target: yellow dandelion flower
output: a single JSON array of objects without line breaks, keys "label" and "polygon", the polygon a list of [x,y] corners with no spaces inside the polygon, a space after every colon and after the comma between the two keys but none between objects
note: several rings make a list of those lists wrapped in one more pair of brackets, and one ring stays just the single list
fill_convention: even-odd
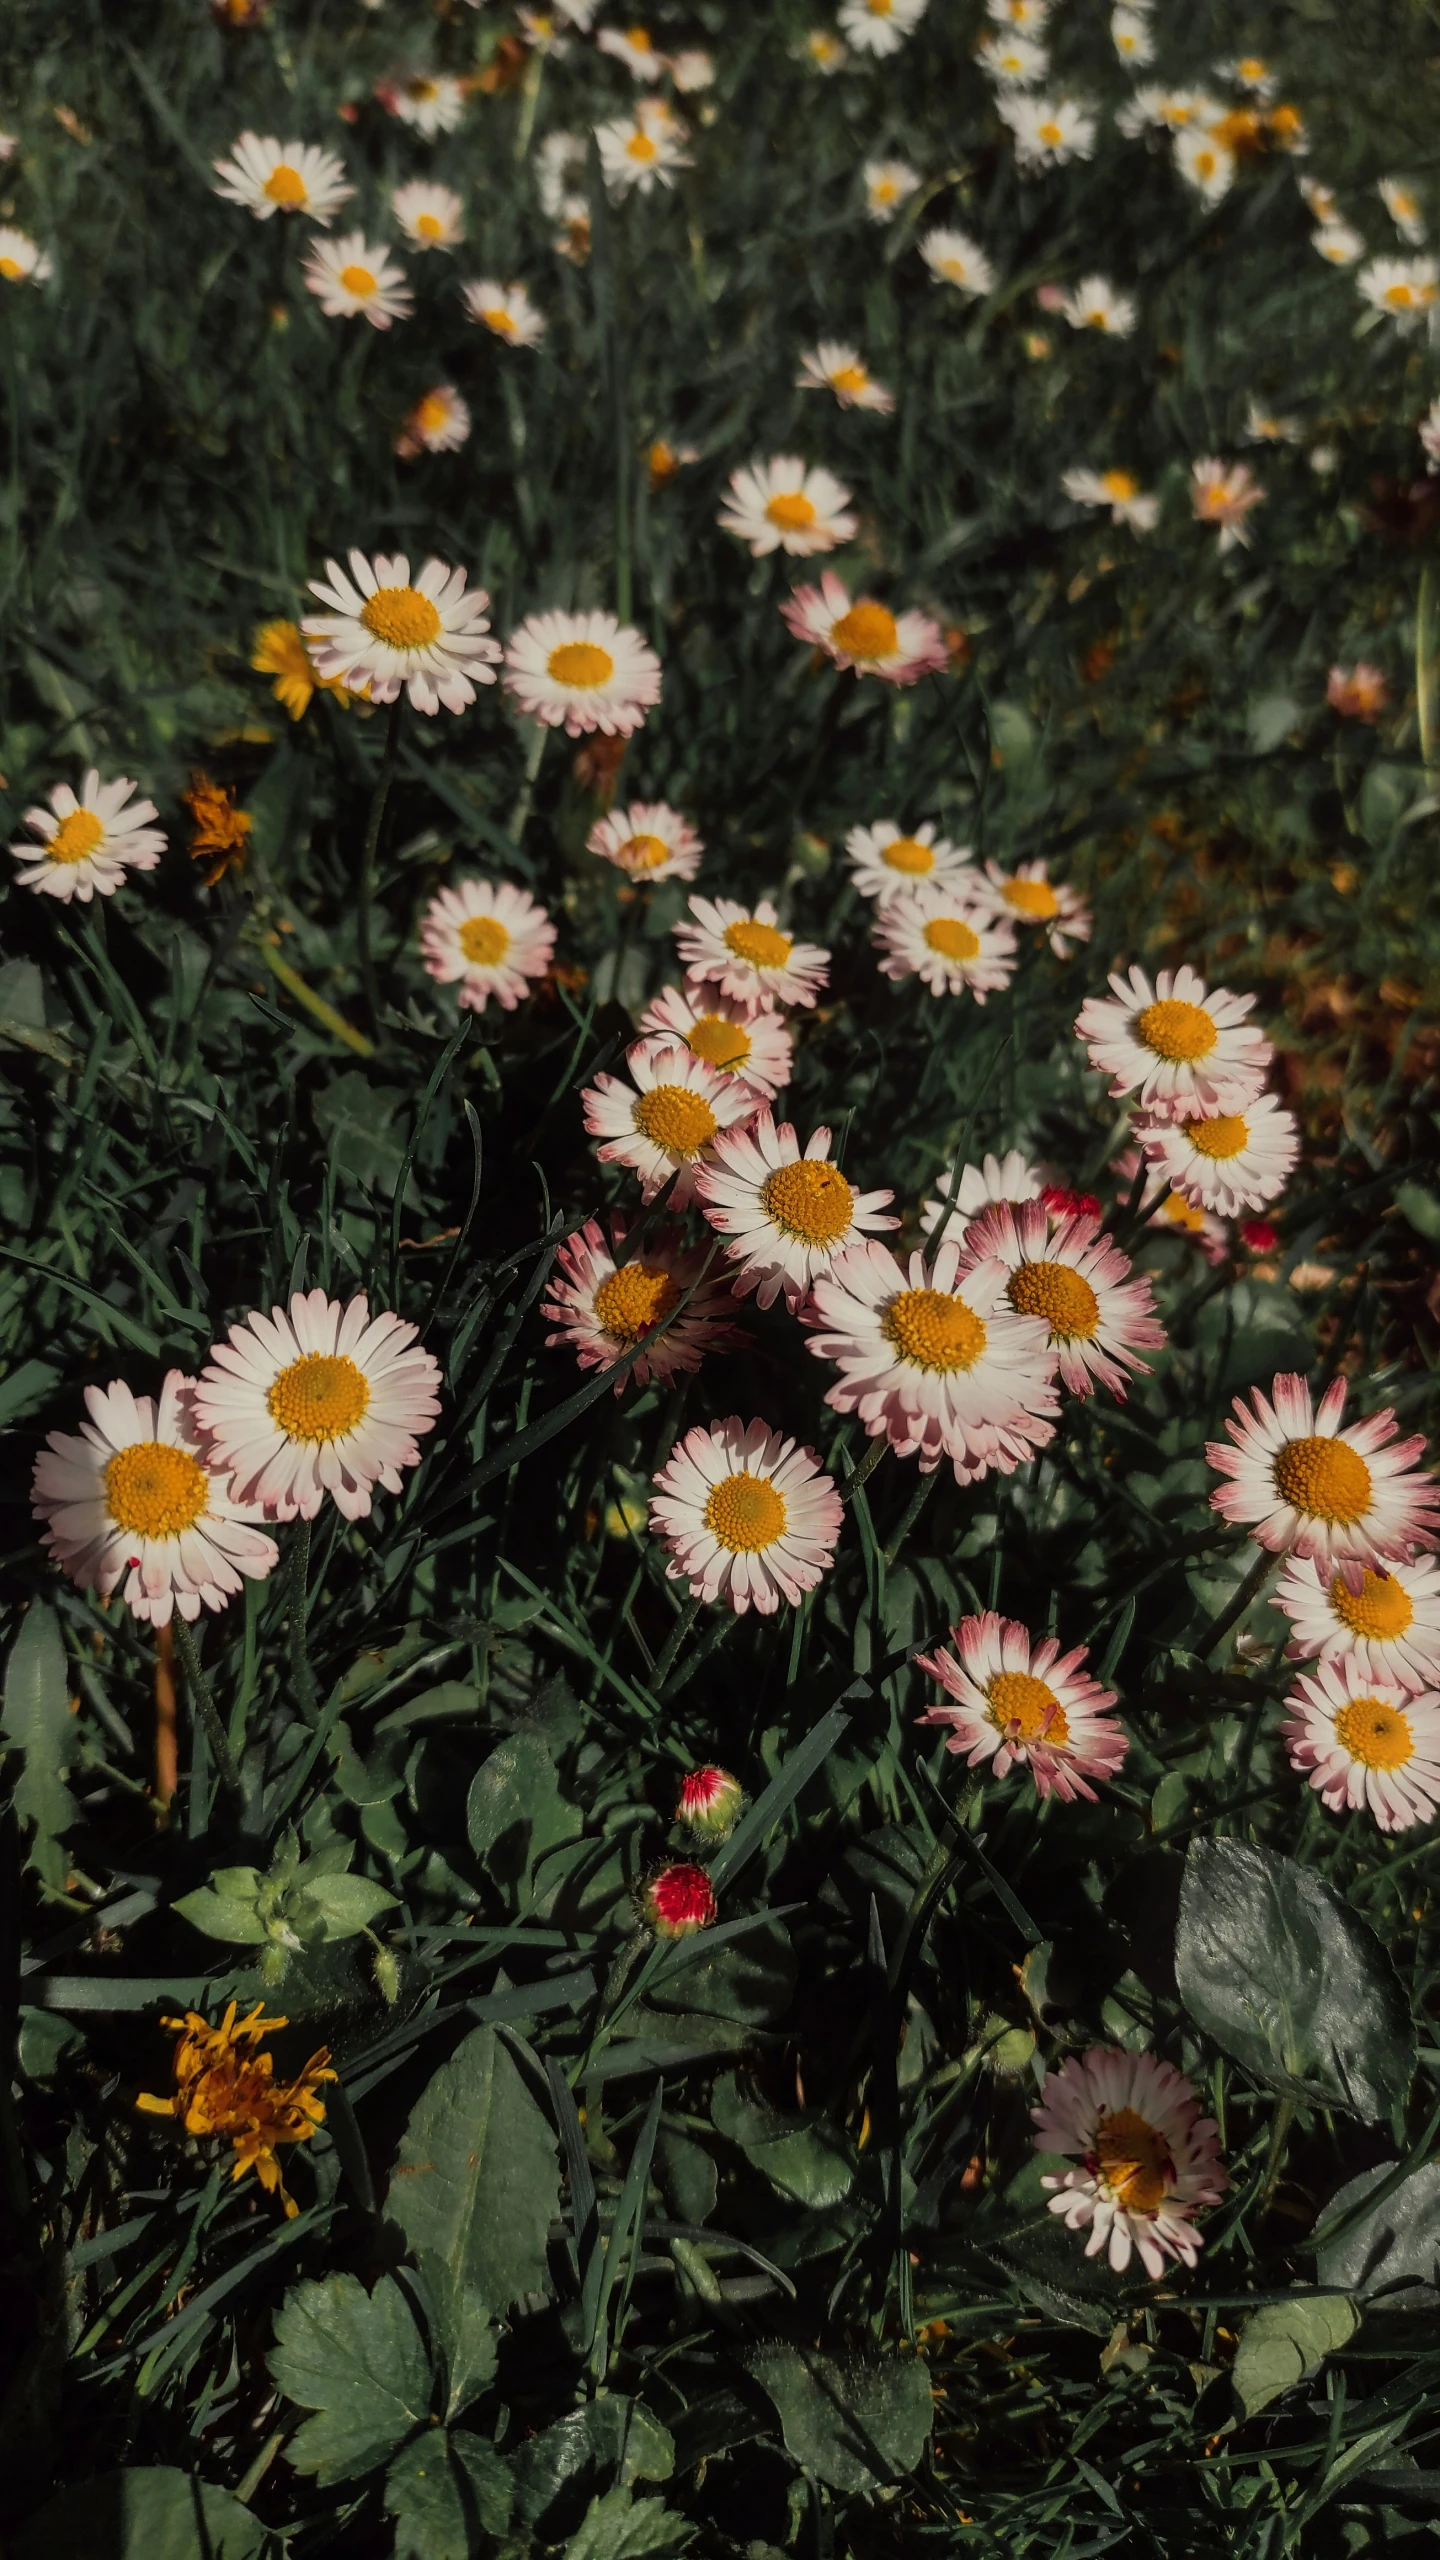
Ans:
[{"label": "yellow dandelion flower", "polygon": [[253,2170],[268,2193],[279,2195],[289,2219],[299,2210],[285,2188],[277,2154],[279,2146],[309,2141],[325,2116],[325,2101],[318,2095],[319,2083],[336,2079],[326,2047],[317,2050],[292,2082],[276,2082],[273,2055],[259,2049],[261,2040],[289,2024],[285,2017],[264,2018],[262,2001],[237,2024],[237,2002],[231,2001],[218,2025],[193,2012],[161,2022],[181,2038],[174,2055],[175,2091],[169,2098],[142,2092],[136,2098],[138,2110],[178,2120],[194,2139],[228,2139],[235,2155],[232,2179],[237,2181]]}]

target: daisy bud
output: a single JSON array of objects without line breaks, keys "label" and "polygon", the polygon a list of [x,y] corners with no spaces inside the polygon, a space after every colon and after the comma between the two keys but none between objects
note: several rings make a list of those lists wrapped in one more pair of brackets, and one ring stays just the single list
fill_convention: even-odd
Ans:
[{"label": "daisy bud", "polygon": [[377,1988],[388,2005],[395,2005],[399,1992],[399,1966],[394,1952],[382,1944],[378,1944],[372,1962],[373,1975]]},{"label": "daisy bud", "polygon": [[642,1895],[642,1915],[657,1937],[668,1940],[683,1938],[713,1924],[716,1914],[716,1897],[706,1871],[696,1864],[679,1861],[668,1863],[647,1878]]},{"label": "daisy bud", "polygon": [[733,1830],[743,1802],[743,1789],[734,1777],[719,1767],[707,1766],[688,1772],[681,1782],[677,1805],[677,1821],[696,1835],[716,1840],[724,1840]]}]

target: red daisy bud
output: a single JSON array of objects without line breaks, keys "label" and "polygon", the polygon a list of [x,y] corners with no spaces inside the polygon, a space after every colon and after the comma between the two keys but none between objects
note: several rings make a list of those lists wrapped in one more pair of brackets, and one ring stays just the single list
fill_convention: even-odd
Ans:
[{"label": "red daisy bud", "polygon": [[1059,1186],[1050,1185],[1043,1188],[1041,1194],[1042,1205],[1052,1217],[1059,1218],[1082,1214],[1096,1216],[1101,1215],[1101,1203],[1095,1195]]},{"label": "red daisy bud", "polygon": [[1275,1249],[1279,1240],[1275,1228],[1264,1218],[1253,1218],[1242,1222],[1240,1231],[1243,1242],[1250,1251],[1257,1253],[1268,1253]]},{"label": "red daisy bud", "polygon": [[671,1862],[653,1873],[644,1884],[642,1903],[644,1917],[658,1938],[679,1939],[712,1925],[716,1915],[716,1898],[708,1875],[702,1867],[688,1862]]},{"label": "red daisy bud", "polygon": [[720,1767],[706,1766],[688,1772],[681,1782],[677,1805],[677,1821],[688,1829],[701,1836],[723,1841],[733,1829],[743,1802],[743,1790],[735,1778]]}]

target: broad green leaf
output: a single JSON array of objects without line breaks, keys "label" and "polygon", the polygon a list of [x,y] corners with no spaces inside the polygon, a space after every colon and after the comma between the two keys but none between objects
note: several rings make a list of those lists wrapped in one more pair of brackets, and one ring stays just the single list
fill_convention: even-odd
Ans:
[{"label": "broad green leaf", "polygon": [[445,2416],[451,2423],[494,2378],[498,2353],[498,2336],[492,2319],[474,2291],[457,2279],[447,2261],[428,2249],[417,2257],[417,2281],[422,2292],[424,2316],[443,2360],[446,2391]]},{"label": "broad green leaf", "polygon": [[658,2135],[655,2154],[655,2167],[660,2186],[677,2220],[694,2225],[703,2225],[715,2207],[718,2191],[717,2164],[702,2144],[664,2125]]},{"label": "broad green leaf", "polygon": [[385,1910],[396,1907],[397,1897],[374,1881],[350,1874],[321,1876],[306,1882],[306,1899],[317,1907],[323,1919],[325,1939],[336,1940],[358,1934]]},{"label": "broad green leaf", "polygon": [[432,2251],[446,2263],[454,2282],[472,2291],[489,2312],[502,2313],[522,2295],[550,2291],[546,2247],[550,2225],[559,2208],[559,2173],[554,2134],[529,2093],[510,2054],[493,2028],[479,2027],[468,2037],[422,2091],[401,2142],[386,2208],[416,2253]]},{"label": "broad green leaf", "polygon": [[1343,2347],[1359,2326],[1359,2315],[1346,2295],[1337,2294],[1263,2305],[1245,2321],[1234,2362],[1233,2381],[1247,2418],[1255,2415],[1283,2393],[1318,2372],[1327,2355]]},{"label": "broad green leaf", "polygon": [[[1414,2171],[1387,2195],[1365,2210],[1316,2255],[1318,2282],[1364,2298],[1393,2286],[1385,2295],[1383,2307],[1434,2310],[1436,2290],[1440,2288],[1440,2162],[1428,2162]],[[1333,2197],[1322,2219],[1331,2224],[1362,2206],[1368,2193],[1381,2189],[1395,2174],[1395,2163],[1382,2163],[1349,2182]]]},{"label": "broad green leaf", "polygon": [[240,1945],[262,1945],[268,1937],[267,1925],[252,1902],[247,1903],[235,1895],[222,1894],[208,1887],[201,1887],[177,1899],[173,1908],[202,1933],[221,1942]]},{"label": "broad green leaf", "polygon": [[358,1068],[336,1078],[314,1098],[313,1109],[316,1122],[336,1167],[365,1187],[391,1195],[403,1168],[408,1120],[408,1097],[402,1087],[372,1084]]},{"label": "broad green leaf", "polygon": [[581,1835],[582,1815],[562,1797],[550,1752],[540,1734],[525,1729],[505,1739],[485,1760],[471,1784],[466,1817],[470,1845],[498,1883],[518,1886],[527,1896],[532,1886],[536,1861],[544,1851]]},{"label": "broad green leaf", "polygon": [[272,2379],[292,2401],[315,2412],[288,2443],[288,2457],[296,2469],[314,2475],[322,2486],[372,2471],[429,2419],[433,2380],[429,2354],[404,2293],[392,2277],[383,2276],[370,2295],[354,2275],[334,2274],[319,2282],[303,2282],[289,2292],[275,2322],[275,2345],[268,2360]]},{"label": "broad green leaf", "polygon": [[26,1862],[54,1889],[64,1888],[68,1865],[58,1839],[76,1818],[76,1807],[64,1774],[78,1753],[80,1736],[77,1719],[70,1712],[66,1658],[58,1620],[53,1610],[38,1600],[29,1606],[9,1655],[0,1705],[0,1734],[8,1749],[20,1752],[22,1764],[13,1784],[13,1805],[19,1821],[33,1827]]},{"label": "broad green leaf", "polygon": [[1196,2023],[1257,2080],[1294,2099],[1344,2108],[1368,2122],[1380,2121],[1407,2094],[1414,2067],[1414,2030],[1395,1970],[1373,1932],[1318,1875],[1269,1850],[1230,1839],[1198,1839],[1187,1856],[1176,1941],[1176,1972],[1181,1995]]},{"label": "broad green leaf", "polygon": [[227,2491],[177,2468],[159,2467],[122,2470],[61,2490],[6,2547],[10,2560],[201,2560],[256,2560],[268,2539],[263,2524]]},{"label": "broad green leaf", "polygon": [[831,2207],[843,2200],[855,2180],[854,2158],[847,2140],[821,2115],[792,2119],[744,2091],[733,2073],[718,2079],[712,2092],[711,2115],[717,2130],[736,2143],[781,2193],[815,2210]]},{"label": "broad green leaf", "polygon": [[509,2519],[513,2483],[507,2466],[490,2444],[471,2432],[435,2428],[416,2438],[392,2462],[385,2485],[385,2510],[395,2521],[394,2560],[473,2560],[484,2538],[504,2535]]},{"label": "broad green leaf", "polygon": [[682,2515],[669,2511],[655,2498],[635,2499],[630,2488],[618,2487],[593,2500],[579,2528],[565,2545],[565,2560],[644,2560],[644,2555],[678,2551],[693,2539],[697,2528]]},{"label": "broad green leaf", "polygon": [[750,2372],[776,2406],[787,2451],[816,2481],[846,2494],[870,2490],[907,2476],[919,2465],[929,2438],[933,2416],[929,2371],[923,2360],[911,2354],[893,2355],[880,2364],[836,2359],[782,2343],[753,2350],[746,2360]]},{"label": "broad green leaf", "polygon": [[587,2403],[521,2446],[514,2458],[516,2521],[532,2529],[541,2540],[554,2542],[578,2524],[586,2503],[609,2476],[623,2489],[640,2479],[663,2481],[674,2473],[674,2442],[665,2427],[638,2404],[617,2393]]},{"label": "broad green leaf", "polygon": [[707,1952],[701,1947],[677,1975],[656,1981],[649,1996],[660,2009],[696,2011],[758,2025],[779,2017],[788,2008],[795,1988],[796,1961],[789,1934],[781,1920],[764,1921],[729,1943]]}]

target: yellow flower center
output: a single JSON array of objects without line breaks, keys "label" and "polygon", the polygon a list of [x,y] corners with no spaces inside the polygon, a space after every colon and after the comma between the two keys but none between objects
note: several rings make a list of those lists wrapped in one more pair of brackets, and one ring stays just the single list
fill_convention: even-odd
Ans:
[{"label": "yellow flower center", "polygon": [[1110,469],[1101,475],[1102,484],[1109,498],[1117,502],[1128,501],[1138,493],[1138,482],[1131,473],[1118,469]]},{"label": "yellow flower center", "polygon": [[962,1299],[930,1288],[901,1291],[885,1310],[881,1329],[903,1358],[917,1367],[947,1373],[972,1369],[986,1348],[987,1328]]},{"label": "yellow flower center", "polygon": [[648,54],[653,51],[652,41],[647,31],[639,27],[633,27],[627,31],[627,41],[633,50]]},{"label": "yellow flower center", "polygon": [[1272,1466],[1273,1484],[1283,1500],[1305,1515],[1336,1525],[1352,1525],[1364,1516],[1372,1499],[1371,1473],[1363,1458],[1345,1441],[1331,1436],[1309,1436],[1287,1441],[1275,1455]]},{"label": "yellow flower center", "polygon": [[895,619],[886,608],[871,600],[863,599],[854,605],[832,625],[830,637],[835,646],[857,661],[875,661],[894,654],[898,645],[898,631]]},{"label": "yellow flower center", "polygon": [[770,1174],[761,1187],[760,1202],[783,1232],[810,1245],[832,1245],[849,1230],[854,1215],[851,1188],[838,1167],[823,1159],[802,1159],[781,1166]]},{"label": "yellow flower center", "polygon": [[415,103],[427,103],[439,95],[438,84],[434,81],[418,74],[407,83],[407,94]]},{"label": "yellow flower center", "polygon": [[1058,912],[1058,901],[1055,891],[1048,882],[1034,879],[1011,879],[1004,884],[1001,894],[1006,904],[1023,917],[1036,922],[1052,920]]},{"label": "yellow flower center", "polygon": [[680,1085],[659,1085],[638,1096],[634,1111],[635,1126],[664,1152],[687,1161],[694,1158],[717,1134],[718,1122],[705,1098]]},{"label": "yellow flower center", "polygon": [[1021,1264],[1007,1284],[1007,1298],[1017,1312],[1039,1317],[1049,1326],[1052,1336],[1066,1340],[1095,1338],[1100,1318],[1099,1300],[1090,1284],[1073,1267],[1057,1262],[1036,1261]]},{"label": "yellow flower center", "polygon": [[898,191],[896,183],[893,179],[886,177],[873,182],[871,192],[873,202],[878,205],[886,205],[894,201]]},{"label": "yellow flower center", "polygon": [[149,1538],[175,1537],[192,1527],[207,1509],[210,1496],[209,1476],[196,1458],[184,1450],[149,1440],[130,1445],[110,1459],[103,1473],[108,1509],[116,1525],[130,1535]]},{"label": "yellow flower center", "polygon": [[853,396],[864,390],[869,380],[868,372],[864,366],[853,364],[839,366],[830,376],[832,387],[838,392]]},{"label": "yellow flower center", "polygon": [[939,260],[939,271],[946,279],[962,286],[967,280],[969,270],[966,262],[958,256],[948,255]]},{"label": "yellow flower center", "polygon": [[980,938],[963,919],[940,917],[928,921],[924,929],[924,940],[930,948],[949,961],[956,962],[971,961],[979,955],[981,948]]},{"label": "yellow flower center", "polygon": [[1409,282],[1397,281],[1386,288],[1383,298],[1387,305],[1396,309],[1410,309],[1417,299]]},{"label": "yellow flower center", "polygon": [[881,848],[881,859],[887,866],[906,876],[925,876],[934,868],[935,858],[934,849],[916,838],[908,836],[897,836]]},{"label": "yellow flower center", "polygon": [[757,1552],[775,1543],[786,1532],[787,1504],[769,1481],[742,1471],[727,1478],[712,1489],[705,1505],[704,1522],[719,1543],[732,1552]]},{"label": "yellow flower center", "polygon": [[496,334],[506,337],[512,336],[516,329],[516,320],[510,311],[502,306],[483,306],[480,315],[482,321]]},{"label": "yellow flower center", "polygon": [[732,954],[758,968],[781,968],[788,963],[793,947],[793,939],[775,927],[753,919],[741,919],[724,928],[723,940]]},{"label": "yellow flower center", "polygon": [[432,393],[425,396],[418,405],[415,419],[422,432],[435,433],[447,424],[451,414],[451,403],[439,394]]},{"label": "yellow flower center", "polygon": [[1157,2214],[1174,2179],[1174,2158],[1166,2138],[1134,2110],[1128,2107],[1117,2110],[1102,2122],[1097,2137],[1098,2170],[1113,2199],[1129,2212],[1150,2216]]},{"label": "yellow flower center", "polygon": [[1025,1745],[1038,1741],[1061,1748],[1070,1741],[1068,1721],[1053,1690],[1043,1681],[1028,1673],[1000,1672],[987,1685],[988,1717],[1000,1732]]},{"label": "yellow flower center", "polygon": [[445,226],[440,217],[431,212],[422,212],[417,217],[415,227],[418,235],[426,240],[435,241],[443,238]]},{"label": "yellow flower center", "polygon": [[1194,166],[1198,175],[1204,178],[1214,175],[1218,164],[1217,154],[1207,146],[1200,146],[1196,151],[1194,157]]},{"label": "yellow flower center", "polygon": [[360,299],[368,298],[377,291],[377,280],[372,272],[363,265],[351,263],[343,267],[340,274],[340,282],[345,291]]},{"label": "yellow flower center", "polygon": [[628,869],[646,872],[659,869],[670,858],[671,848],[663,838],[653,833],[640,832],[629,837],[620,849]]},{"label": "yellow flower center", "polygon": [[104,838],[103,822],[92,812],[82,808],[74,811],[61,821],[45,850],[47,859],[62,864],[76,864],[89,857]]},{"label": "yellow flower center", "polygon": [[307,1353],[279,1373],[267,1391],[267,1406],[273,1421],[289,1438],[308,1443],[328,1443],[348,1435],[363,1421],[371,1401],[370,1381],[350,1357]]},{"label": "yellow flower center", "polygon": [[1414,1754],[1414,1739],[1408,1715],[1398,1707],[1371,1695],[1348,1701],[1334,1717],[1336,1738],[1353,1759],[1370,1768],[1393,1769],[1404,1766]]},{"label": "yellow flower center", "polygon": [[1193,1062],[1208,1056],[1216,1045],[1219,1031],[1205,1008],[1180,999],[1156,1000],[1142,1009],[1134,1020],[1137,1039],[1154,1054],[1170,1062]]},{"label": "yellow flower center", "polygon": [[402,651],[423,647],[434,641],[442,630],[441,617],[432,601],[410,586],[380,587],[364,604],[358,617],[365,628],[389,648]]},{"label": "yellow flower center", "polygon": [[0,257],[0,273],[9,281],[21,280],[24,270],[20,262],[8,254]]},{"label": "yellow flower center", "polygon": [[590,641],[568,641],[560,644],[549,653],[546,671],[555,682],[574,689],[592,690],[609,683],[615,672],[615,660],[605,649]]},{"label": "yellow flower center", "polygon": [[866,4],[870,14],[879,17],[888,16],[891,12],[893,5],[893,0],[866,0]]},{"label": "yellow flower center", "polygon": [[495,916],[480,914],[466,919],[458,928],[457,941],[467,962],[478,968],[494,968],[504,960],[512,939],[509,930]]},{"label": "yellow flower center", "polygon": [[764,513],[769,521],[784,531],[805,530],[815,523],[817,511],[813,503],[802,491],[776,493],[767,503]]},{"label": "yellow flower center", "polygon": [[1188,1232],[1199,1234],[1203,1232],[1205,1224],[1204,1213],[1185,1199],[1180,1193],[1171,1191],[1161,1205],[1161,1214],[1172,1224]]},{"label": "yellow flower center", "polygon": [[1038,139],[1048,147],[1054,147],[1063,141],[1063,129],[1054,119],[1047,119],[1039,124],[1037,131]]},{"label": "yellow flower center", "polygon": [[308,191],[301,173],[290,164],[279,162],[275,166],[263,184],[263,193],[278,206],[292,208],[303,206],[308,201]]},{"label": "yellow flower center", "polygon": [[626,1347],[632,1346],[666,1317],[676,1304],[680,1293],[672,1274],[663,1268],[634,1260],[611,1274],[597,1289],[594,1304],[596,1319],[606,1334]]},{"label": "yellow flower center", "polygon": [[1213,1118],[1189,1121],[1184,1124],[1184,1133],[1197,1153],[1216,1161],[1227,1161],[1241,1154],[1249,1144],[1248,1122],[1242,1115],[1221,1115]]},{"label": "yellow flower center", "polygon": [[1244,57],[1236,64],[1237,74],[1242,83],[1257,84],[1262,82],[1268,77],[1268,65],[1259,57]]},{"label": "yellow flower center", "polygon": [[625,146],[627,155],[638,162],[647,163],[657,158],[657,146],[654,139],[642,129],[636,131],[628,140]]},{"label": "yellow flower center", "polygon": [[1392,1575],[1365,1568],[1360,1592],[1352,1591],[1341,1573],[1335,1576],[1328,1595],[1333,1612],[1356,1636],[1381,1641],[1405,1635],[1414,1621],[1414,1605],[1408,1594]]},{"label": "yellow flower center", "polygon": [[720,1070],[731,1070],[748,1058],[752,1045],[749,1033],[741,1026],[717,1015],[706,1015],[696,1019],[687,1036],[687,1044],[693,1054]]}]

